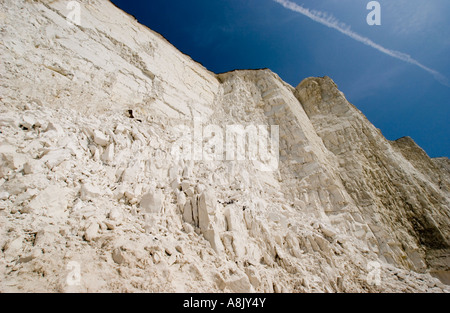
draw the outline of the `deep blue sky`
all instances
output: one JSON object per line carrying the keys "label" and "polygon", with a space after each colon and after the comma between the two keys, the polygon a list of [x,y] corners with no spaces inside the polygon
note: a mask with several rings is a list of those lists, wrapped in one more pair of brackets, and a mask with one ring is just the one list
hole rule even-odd
{"label": "deep blue sky", "polygon": [[[416,66],[391,57],[312,20],[301,14],[289,10],[271,0],[112,0],[118,7],[137,18],[139,22],[160,33],[182,52],[187,54],[213,72],[220,73],[236,69],[269,68],[295,88],[305,77],[329,75],[345,94],[348,100],[361,110],[376,127],[381,129],[387,139],[394,140],[404,136],[411,136],[431,157],[450,156],[450,88],[439,83],[431,74]],[[379,0],[382,11],[382,26],[369,26],[366,22],[368,0],[290,0],[304,7],[325,12],[351,27],[351,30],[389,49],[406,53],[419,62],[449,78],[450,74],[450,0]]]}

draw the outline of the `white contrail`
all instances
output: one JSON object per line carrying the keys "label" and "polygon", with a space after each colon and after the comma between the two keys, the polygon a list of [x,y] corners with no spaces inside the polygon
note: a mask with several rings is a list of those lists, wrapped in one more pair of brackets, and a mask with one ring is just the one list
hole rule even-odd
{"label": "white contrail", "polygon": [[369,46],[385,54],[398,59],[417,66],[421,68],[434,76],[437,81],[450,88],[450,82],[445,76],[413,59],[410,55],[397,51],[388,49],[374,42],[368,38],[360,35],[351,30],[349,26],[339,21],[332,16],[330,16],[326,13],[314,10],[310,10],[288,0],[273,0],[290,10],[304,15],[313,20],[328,27],[332,28],[353,39]]}

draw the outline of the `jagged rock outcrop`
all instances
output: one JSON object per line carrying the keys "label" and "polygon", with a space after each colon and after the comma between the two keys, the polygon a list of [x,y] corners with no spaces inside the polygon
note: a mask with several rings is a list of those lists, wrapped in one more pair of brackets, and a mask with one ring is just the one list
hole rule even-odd
{"label": "jagged rock outcrop", "polygon": [[[449,292],[450,240],[450,168],[448,158],[432,159],[408,137],[390,142],[347,100],[330,78],[307,78],[294,89],[268,69],[237,71],[216,75],[181,53],[159,35],[143,26],[105,0],[81,1],[81,22],[78,26],[67,22],[67,1],[5,1],[0,2],[1,35],[0,92],[0,291],[47,291],[268,292]],[[230,127],[244,136],[244,154],[240,155]],[[280,141],[260,141],[272,135]],[[252,143],[258,142],[258,149],[252,150]]]}
{"label": "jagged rock outcrop", "polygon": [[448,254],[449,242],[449,220],[448,182],[445,171],[438,170],[433,160],[409,138],[405,137],[393,142],[387,141],[378,130],[373,127],[355,107],[349,104],[329,78],[307,79],[297,87],[296,93],[312,122],[328,149],[340,159],[340,172],[345,188],[357,204],[357,210],[354,214],[364,216],[364,220],[372,231],[377,240],[381,255],[389,262],[403,265],[414,270],[423,271],[427,266],[436,262],[435,252]]}

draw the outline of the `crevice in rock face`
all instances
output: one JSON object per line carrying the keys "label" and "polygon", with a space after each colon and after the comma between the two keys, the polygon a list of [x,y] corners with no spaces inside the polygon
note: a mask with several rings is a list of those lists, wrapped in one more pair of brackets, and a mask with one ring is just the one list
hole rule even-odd
{"label": "crevice in rock face", "polygon": [[[436,250],[447,249],[450,247],[441,231],[439,229],[437,225],[431,221],[427,219],[427,216],[425,214],[409,213],[408,218],[416,235],[421,245],[427,250]],[[408,212],[414,210],[410,205],[406,204]]]}

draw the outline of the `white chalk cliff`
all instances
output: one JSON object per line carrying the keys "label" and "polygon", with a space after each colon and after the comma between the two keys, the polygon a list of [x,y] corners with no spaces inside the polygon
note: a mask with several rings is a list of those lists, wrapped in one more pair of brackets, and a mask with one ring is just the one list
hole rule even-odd
{"label": "white chalk cliff", "polygon": [[[106,0],[81,0],[80,25],[68,24],[68,0],[1,0],[0,10],[0,292],[420,292],[448,292],[450,280],[450,165],[448,158],[432,159],[408,137],[393,142],[386,139],[345,97],[330,78],[306,78],[295,89],[269,70],[243,70],[216,75],[180,52],[161,36],[147,28]],[[194,129],[193,121],[224,128],[230,125],[279,125],[279,164],[274,171],[264,171],[249,160],[179,160],[171,152],[187,129]]]}

